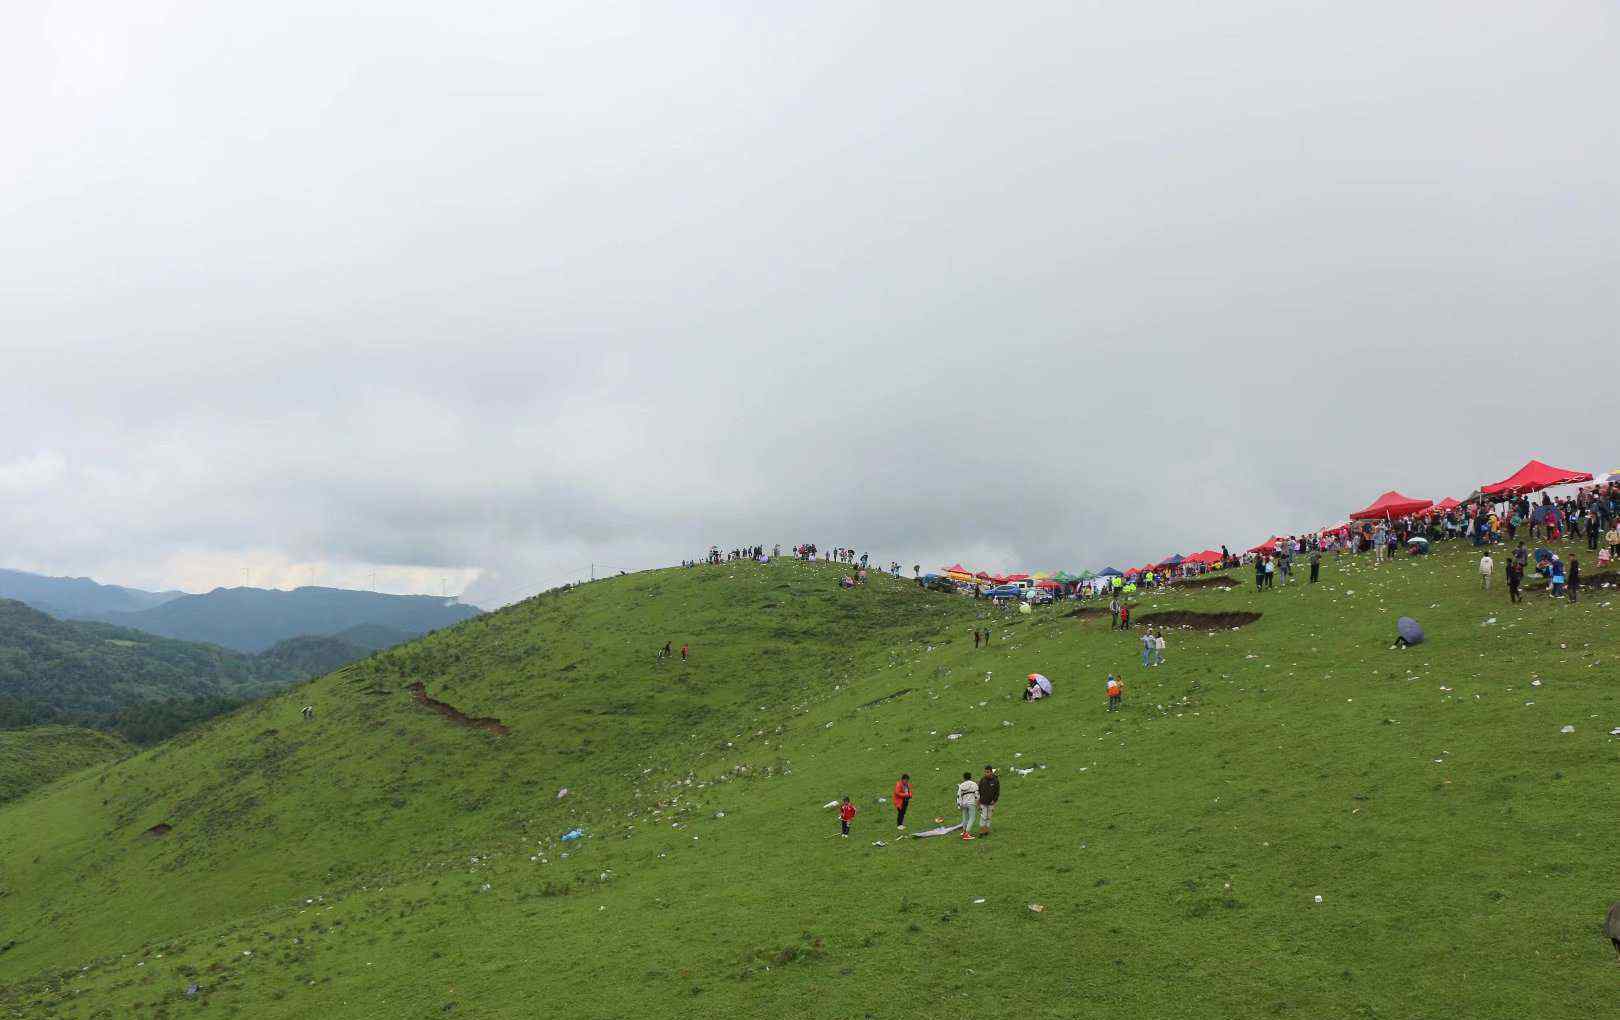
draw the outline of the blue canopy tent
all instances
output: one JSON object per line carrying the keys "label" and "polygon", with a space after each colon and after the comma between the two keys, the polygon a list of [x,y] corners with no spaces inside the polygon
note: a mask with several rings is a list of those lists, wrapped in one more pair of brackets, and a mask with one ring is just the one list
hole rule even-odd
{"label": "blue canopy tent", "polygon": [[1124,576],[1122,572],[1112,567],[1107,567],[1097,573],[1097,577],[1120,577]]}

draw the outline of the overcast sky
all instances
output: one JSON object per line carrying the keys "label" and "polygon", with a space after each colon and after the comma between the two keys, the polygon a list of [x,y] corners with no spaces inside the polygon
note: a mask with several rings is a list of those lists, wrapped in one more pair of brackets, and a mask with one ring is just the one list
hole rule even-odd
{"label": "overcast sky", "polygon": [[851,544],[885,561],[1037,569],[1116,565],[1327,524],[1391,487],[1437,499],[1507,475],[1530,456],[1594,471],[1620,467],[1613,386],[1620,375],[1620,15],[1612,2],[709,3],[8,0],[0,25],[0,565],[158,588],[320,582],[438,593],[442,585],[491,606],[586,573],[673,563],[718,542]]}

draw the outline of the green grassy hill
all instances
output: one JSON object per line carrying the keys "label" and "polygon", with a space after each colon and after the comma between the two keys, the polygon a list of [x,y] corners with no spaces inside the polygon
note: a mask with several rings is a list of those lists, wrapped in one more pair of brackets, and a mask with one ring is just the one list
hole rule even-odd
{"label": "green grassy hill", "polygon": [[42,726],[26,729],[0,732],[0,803],[20,798],[35,789],[82,769],[116,760],[130,753],[132,748],[117,737],[93,730],[66,726]]}
{"label": "green grassy hill", "polygon": [[[1597,1016],[1612,1002],[1616,958],[1597,926],[1619,891],[1610,859],[1619,719],[1615,591],[1590,589],[1579,605],[1481,592],[1468,549],[1385,565],[1328,561],[1322,583],[1267,592],[1205,588],[1143,598],[1137,612],[1262,613],[1247,627],[1170,630],[1167,665],[1144,671],[1135,637],[1063,608],[1022,616],[885,577],[849,593],[834,587],[839,568],[786,561],[646,572],[540,597],[379,654],[116,763],[78,773],[0,811],[0,1002],[19,1016],[522,1016],[762,1016],[810,1007],[829,1017],[897,1017],[963,1009],[989,1015],[1150,1017]],[[901,770],[915,778],[914,829],[953,815],[954,782],[989,762],[1004,776],[996,834],[978,841],[897,839],[886,795]],[[1397,614],[1418,617],[1431,641],[1407,652],[1389,649]],[[823,805],[848,792],[862,808],[848,841]],[[1021,703],[1021,676],[1037,670],[1055,681],[1051,702]],[[1103,679],[1112,670],[1128,682],[1123,712],[1104,712]],[[655,662],[663,642],[691,643],[692,661]],[[988,624],[994,643],[975,652],[971,632]]]}

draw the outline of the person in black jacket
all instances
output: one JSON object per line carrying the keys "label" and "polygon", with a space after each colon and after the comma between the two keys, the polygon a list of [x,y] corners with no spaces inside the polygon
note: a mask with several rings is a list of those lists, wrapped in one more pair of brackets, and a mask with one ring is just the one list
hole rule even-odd
{"label": "person in black jacket", "polygon": [[987,764],[984,768],[984,774],[978,782],[980,819],[979,835],[984,836],[990,834],[990,825],[992,812],[999,798],[999,779],[991,766]]}
{"label": "person in black jacket", "polygon": [[1568,602],[1573,603],[1578,602],[1580,583],[1580,567],[1579,560],[1572,558],[1567,574],[1567,584]]}

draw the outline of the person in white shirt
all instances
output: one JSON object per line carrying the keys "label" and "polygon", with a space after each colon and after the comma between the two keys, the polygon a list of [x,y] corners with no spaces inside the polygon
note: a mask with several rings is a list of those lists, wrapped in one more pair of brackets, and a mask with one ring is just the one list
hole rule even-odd
{"label": "person in white shirt", "polygon": [[1482,579],[1482,587],[1485,591],[1490,589],[1494,567],[1494,562],[1492,557],[1487,553],[1480,558],[1479,569]]}
{"label": "person in white shirt", "polygon": [[1162,665],[1164,661],[1164,656],[1166,645],[1166,641],[1162,632],[1156,636],[1155,643],[1155,658],[1154,665]]}
{"label": "person in white shirt", "polygon": [[963,780],[957,788],[957,803],[962,811],[963,841],[975,839],[971,832],[979,799],[979,789],[970,772],[963,772]]}

